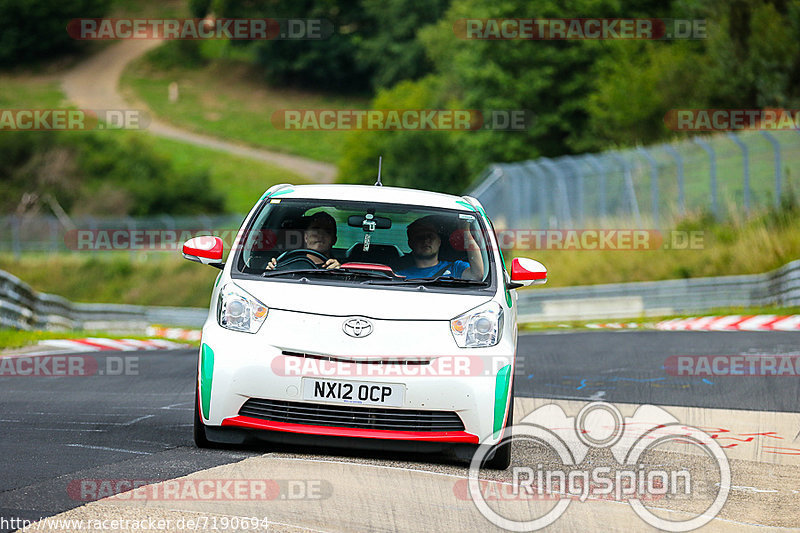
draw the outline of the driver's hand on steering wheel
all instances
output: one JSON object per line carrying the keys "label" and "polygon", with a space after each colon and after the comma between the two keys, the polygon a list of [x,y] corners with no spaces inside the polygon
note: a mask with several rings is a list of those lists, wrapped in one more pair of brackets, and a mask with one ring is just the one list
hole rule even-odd
{"label": "driver's hand on steering wheel", "polygon": [[331,258],[321,265],[321,268],[330,269],[337,269],[341,267],[341,266],[340,262],[336,259],[335,258]]}
{"label": "driver's hand on steering wheel", "polygon": [[[340,262],[336,258],[331,258],[321,265],[321,268],[329,269],[340,268],[341,266]],[[277,258],[272,258],[265,268],[267,270],[272,270],[276,268],[277,262]]]}

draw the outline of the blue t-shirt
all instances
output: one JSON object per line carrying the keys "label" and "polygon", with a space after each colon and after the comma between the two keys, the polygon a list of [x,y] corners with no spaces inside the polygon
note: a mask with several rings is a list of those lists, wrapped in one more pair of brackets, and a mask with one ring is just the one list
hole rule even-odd
{"label": "blue t-shirt", "polygon": [[[441,260],[437,265],[423,268],[415,267],[400,270],[396,272],[399,276],[404,276],[408,278],[430,278],[442,271],[440,275],[447,277],[460,278],[463,273],[470,265],[468,262],[460,260],[452,261],[445,261]],[[449,268],[445,269],[446,265]]]}

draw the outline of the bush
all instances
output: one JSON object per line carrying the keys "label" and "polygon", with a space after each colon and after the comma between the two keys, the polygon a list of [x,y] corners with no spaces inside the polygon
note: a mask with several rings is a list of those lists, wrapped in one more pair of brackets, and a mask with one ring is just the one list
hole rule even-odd
{"label": "bush", "polygon": [[26,62],[76,50],[79,42],[72,39],[66,31],[67,22],[74,18],[98,18],[104,16],[110,4],[110,0],[0,0],[0,65],[18,65]]}
{"label": "bush", "polygon": [[[345,156],[339,164],[340,181],[348,183],[373,184],[377,175],[378,155],[383,157],[383,182],[387,185],[424,189],[440,192],[461,192],[463,181],[470,177],[463,152],[458,142],[459,136],[477,134],[482,132],[416,131],[359,131],[351,134],[346,143]],[[392,89],[380,91],[373,104],[374,109],[433,109],[446,107],[438,104],[439,82],[435,78],[429,77],[417,82],[402,82]]]}
{"label": "bush", "polygon": [[134,134],[97,132],[76,133],[72,132],[30,134],[26,132],[6,132],[0,139],[0,172],[5,178],[4,186],[8,193],[0,196],[0,212],[13,212],[26,192],[39,196],[51,193],[68,212],[90,214],[138,215],[214,213],[223,212],[224,199],[222,194],[213,188],[207,171],[195,173],[177,173],[170,161],[154,153],[149,141]]}

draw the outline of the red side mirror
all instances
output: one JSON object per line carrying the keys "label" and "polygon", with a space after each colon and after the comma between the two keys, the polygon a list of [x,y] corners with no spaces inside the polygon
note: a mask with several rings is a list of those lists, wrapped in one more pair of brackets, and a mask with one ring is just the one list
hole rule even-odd
{"label": "red side mirror", "polygon": [[541,263],[532,259],[526,258],[515,258],[512,260],[511,277],[511,282],[521,286],[525,286],[533,284],[544,284],[547,280],[547,268]]}
{"label": "red side mirror", "polygon": [[224,267],[223,256],[223,242],[221,238],[212,236],[201,236],[190,239],[184,243],[182,250],[183,257],[189,260],[214,266],[220,268]]}

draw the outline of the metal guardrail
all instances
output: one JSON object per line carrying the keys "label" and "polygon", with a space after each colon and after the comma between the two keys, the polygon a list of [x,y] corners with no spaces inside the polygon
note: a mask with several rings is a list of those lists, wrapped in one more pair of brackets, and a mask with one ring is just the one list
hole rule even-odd
{"label": "metal guardrail", "polygon": [[662,316],[687,313],[704,313],[716,308],[771,306],[800,306],[800,260],[796,260],[774,271],[763,274],[696,278],[647,282],[637,282],[548,289],[535,288],[519,291],[518,301],[520,321],[528,322],[617,318],[631,318],[645,316]]}
{"label": "metal guardrail", "polygon": [[208,310],[204,308],[151,307],[117,304],[102,304],[74,303],[59,296],[37,292],[18,278],[7,272],[0,270],[0,327],[8,327],[18,329],[76,329],[137,332],[143,334],[146,327],[152,324],[159,324],[171,326],[201,327],[208,314]]}

